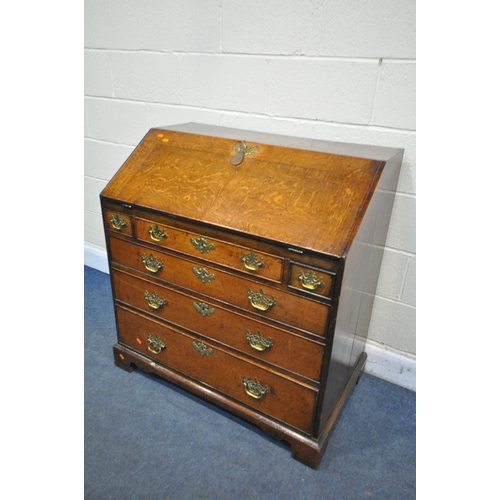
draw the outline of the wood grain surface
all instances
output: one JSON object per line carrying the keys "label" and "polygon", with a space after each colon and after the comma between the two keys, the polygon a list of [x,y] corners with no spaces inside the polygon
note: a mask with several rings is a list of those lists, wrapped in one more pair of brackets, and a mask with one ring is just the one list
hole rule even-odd
{"label": "wood grain surface", "polygon": [[[136,161],[122,169],[103,192],[104,196],[132,204],[164,211],[171,214],[306,249],[330,255],[342,256],[350,245],[372,193],[373,183],[379,176],[380,162],[363,159],[263,145],[258,152],[248,156],[236,167],[229,162],[234,153],[232,140],[152,130],[148,135],[149,155],[142,155],[139,169]],[[155,146],[151,147],[152,138],[157,137]]]}
{"label": "wood grain surface", "polygon": [[[263,412],[306,432],[310,433],[317,391],[311,388],[294,382],[290,379],[279,376],[226,351],[207,340],[203,342],[212,351],[209,355],[203,356],[193,348],[192,343],[200,340],[123,309],[118,308],[117,320],[120,341],[138,351],[177,371],[208,385],[213,388]],[[268,388],[268,393],[259,400],[247,395],[243,386],[243,377],[250,379],[256,378],[260,383]],[[158,354],[152,354],[148,349],[148,339],[146,335],[150,332],[155,332],[168,346]]]}

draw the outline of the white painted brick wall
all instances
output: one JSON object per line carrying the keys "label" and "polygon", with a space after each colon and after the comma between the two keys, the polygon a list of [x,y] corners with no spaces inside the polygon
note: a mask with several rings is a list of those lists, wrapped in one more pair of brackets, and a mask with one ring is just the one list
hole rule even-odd
{"label": "white painted brick wall", "polygon": [[113,96],[113,87],[112,74],[110,62],[110,54],[106,51],[92,51],[86,50],[84,56],[85,75],[84,82],[84,91],[86,95],[101,96]]}
{"label": "white painted brick wall", "polygon": [[415,30],[416,6],[415,1],[381,0],[368,1],[362,0],[336,0],[327,2],[325,25],[323,31],[323,38],[321,55],[367,58],[415,59],[416,55]]}
{"label": "white painted brick wall", "polygon": [[415,89],[416,83],[415,2],[406,0],[257,0],[250,2],[239,0],[85,0],[85,244],[96,253],[105,249],[98,194],[137,144],[151,127],[193,121],[302,137],[404,148],[405,153],[370,330],[370,341],[409,356],[415,355],[416,265],[415,209],[416,202]]}
{"label": "white painted brick wall", "polygon": [[167,53],[142,51],[138,52],[120,52],[114,51],[109,54],[113,81],[113,96],[117,98],[135,101],[140,101],[164,103],[179,103],[182,99],[179,56]]}
{"label": "white painted brick wall", "polygon": [[292,1],[282,0],[260,0],[249,2],[225,0],[221,2],[222,10],[222,51],[244,54],[295,55],[319,55],[321,44],[325,14],[325,2],[321,0]]}
{"label": "white painted brick wall", "polygon": [[86,175],[88,176],[107,181],[112,177],[132,152],[134,148],[131,146],[127,146],[120,144],[116,144],[88,139],[84,145],[84,154],[86,161]]}
{"label": "white painted brick wall", "polygon": [[373,96],[377,81],[378,67],[377,61],[364,61],[360,62],[317,58],[290,57],[292,58],[270,58],[269,63],[266,110],[270,115],[319,120],[350,124],[369,124],[372,113]]}
{"label": "white painted brick wall", "polygon": [[412,130],[416,130],[416,112],[415,108],[416,92],[416,67],[414,63],[402,62],[397,61],[393,62],[382,63],[381,66],[374,107],[373,122],[378,125],[396,128]]}
{"label": "white painted brick wall", "polygon": [[265,58],[233,55],[182,55],[182,72],[183,104],[193,106],[224,110],[265,114],[266,62]]}
{"label": "white painted brick wall", "polygon": [[[141,2],[136,0],[106,0],[105,2],[98,0],[85,0],[84,5],[84,42],[86,48],[125,49],[136,49],[141,48],[142,31],[140,28],[140,6]],[[160,4],[163,2],[156,2]]]}
{"label": "white painted brick wall", "polygon": [[141,2],[141,12],[139,20],[142,37],[140,48],[152,50],[190,52],[220,52],[220,2],[216,0],[150,0]]}

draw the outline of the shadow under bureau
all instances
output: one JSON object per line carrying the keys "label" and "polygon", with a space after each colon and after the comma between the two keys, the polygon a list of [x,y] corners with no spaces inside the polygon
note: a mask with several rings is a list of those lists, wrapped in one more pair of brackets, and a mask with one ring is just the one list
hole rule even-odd
{"label": "shadow under bureau", "polygon": [[364,368],[366,357],[364,349],[403,153],[398,149],[340,144],[194,124],[151,129],[100,195],[113,293],[118,340],[113,349],[116,365],[128,371],[138,368],[153,373],[257,425],[273,437],[290,443],[293,457],[310,466],[318,467],[329,436],[341,410]]}

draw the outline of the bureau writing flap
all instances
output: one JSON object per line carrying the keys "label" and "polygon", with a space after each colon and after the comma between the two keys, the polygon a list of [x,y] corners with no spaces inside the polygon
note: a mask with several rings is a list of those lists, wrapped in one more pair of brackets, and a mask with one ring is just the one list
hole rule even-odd
{"label": "bureau writing flap", "polygon": [[129,159],[130,169],[126,164],[110,183],[103,194],[143,207],[154,207],[170,214],[219,226],[242,233],[256,235],[289,245],[331,255],[341,255],[359,222],[384,163],[371,160],[262,144],[248,144],[256,150],[235,166],[232,161],[236,140],[209,137],[156,129],[151,131]]}

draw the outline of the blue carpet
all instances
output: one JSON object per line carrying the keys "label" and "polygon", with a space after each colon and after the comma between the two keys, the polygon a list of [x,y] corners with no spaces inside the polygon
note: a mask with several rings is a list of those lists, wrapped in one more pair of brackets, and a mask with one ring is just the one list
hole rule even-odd
{"label": "blue carpet", "polygon": [[85,499],[158,500],[198,499],[229,500],[359,499],[402,500],[416,498],[416,456],[415,435],[416,394],[364,373],[347,404],[332,435],[319,469],[314,470],[293,459],[289,447],[268,437],[259,429],[157,377],[137,370],[129,374],[114,365],[112,349],[116,336],[109,276],[85,266]]}

